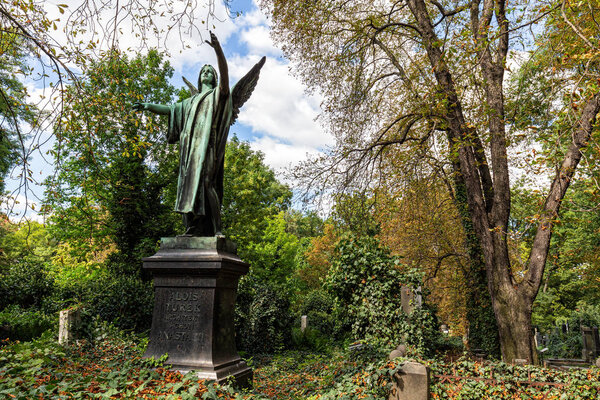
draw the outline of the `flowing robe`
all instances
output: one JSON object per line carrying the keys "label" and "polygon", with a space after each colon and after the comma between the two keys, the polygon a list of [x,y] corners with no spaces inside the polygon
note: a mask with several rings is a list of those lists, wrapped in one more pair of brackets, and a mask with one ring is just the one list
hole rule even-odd
{"label": "flowing robe", "polygon": [[[171,105],[170,110],[167,138],[169,143],[180,142],[180,156],[177,195],[174,211],[181,213],[192,213],[198,216],[206,215],[206,195],[207,185],[211,185],[217,192],[220,201],[222,201],[222,193],[223,165],[225,146],[232,116],[232,103],[230,94],[224,98],[220,98],[218,88],[203,93],[195,95],[178,103]],[[212,210],[211,212],[220,212],[220,210]]]}

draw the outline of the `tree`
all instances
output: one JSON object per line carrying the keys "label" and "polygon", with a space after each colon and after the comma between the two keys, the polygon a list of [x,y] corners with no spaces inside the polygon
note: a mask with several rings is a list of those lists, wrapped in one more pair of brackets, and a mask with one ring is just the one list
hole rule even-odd
{"label": "tree", "polygon": [[176,216],[171,211],[177,164],[176,148],[167,145],[162,132],[165,121],[153,116],[145,116],[141,119],[131,109],[131,104],[142,99],[158,103],[172,103],[175,90],[167,81],[174,71],[158,52],[150,51],[147,55],[130,58],[116,51],[110,51],[102,60],[92,63],[78,89],[67,93],[68,104],[57,132],[58,139],[54,149],[58,167],[56,179],[48,181],[48,207],[52,212],[52,226],[57,236],[74,244],[80,243],[73,247],[83,256],[90,252],[101,251],[109,243],[114,243],[122,261],[114,265],[126,266],[127,272],[139,272],[141,268],[141,257],[152,254],[160,237],[174,232]]}
{"label": "tree", "polygon": [[[428,156],[444,161],[445,173],[454,179],[454,192],[464,192],[465,207],[472,230],[484,263],[488,287],[498,327],[503,359],[509,361],[519,358],[534,361],[531,319],[533,302],[540,287],[553,229],[559,215],[560,205],[591,138],[600,104],[597,82],[598,46],[589,39],[599,32],[593,16],[598,8],[597,2],[563,3],[507,6],[506,0],[485,1],[473,0],[458,4],[446,1],[410,0],[389,3],[331,0],[313,2],[266,0],[261,3],[273,15],[274,35],[282,44],[285,52],[298,66],[297,72],[310,87],[320,90],[324,95],[325,123],[337,140],[336,149],[319,164],[308,164],[304,171],[307,184],[328,184],[335,176],[345,189],[386,183],[378,166],[390,156],[391,148],[401,146],[410,151],[426,149]],[[555,173],[538,214],[535,234],[524,272],[513,274],[509,253],[508,226],[511,209],[509,167],[512,154],[510,144],[541,141],[545,137],[557,137]],[[541,125],[525,131],[516,129],[506,112],[506,104],[514,104],[505,85],[505,72],[509,67],[510,51],[524,48],[556,86],[552,96],[541,99],[551,112]],[[535,50],[546,56],[540,59]]]}
{"label": "tree", "polygon": [[268,218],[276,215],[289,207],[291,201],[292,193],[288,187],[277,180],[273,171],[264,164],[264,156],[261,152],[252,150],[249,143],[241,141],[234,135],[228,142],[225,154],[224,187],[222,214],[224,233],[239,244],[243,254],[245,246],[258,242],[268,225]]}
{"label": "tree", "polygon": [[477,258],[478,254],[471,254],[467,236],[461,223],[461,216],[456,204],[446,187],[448,183],[434,176],[415,177],[404,185],[391,185],[386,189],[379,189],[376,217],[381,227],[380,240],[391,249],[394,254],[401,256],[405,264],[416,266],[424,273],[424,284],[430,292],[429,300],[436,304],[438,315],[445,323],[449,324],[455,334],[464,334],[468,332],[468,346],[472,349],[482,349],[492,356],[499,356],[499,343],[489,296],[486,296],[485,275],[480,276],[481,261]]}

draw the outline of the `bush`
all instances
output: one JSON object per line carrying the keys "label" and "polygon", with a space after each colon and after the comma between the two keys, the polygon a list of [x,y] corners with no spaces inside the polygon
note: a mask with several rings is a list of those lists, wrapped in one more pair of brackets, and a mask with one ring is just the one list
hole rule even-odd
{"label": "bush", "polygon": [[12,341],[18,340],[21,341],[29,341],[38,337],[48,330],[56,326],[56,319],[45,314],[37,310],[31,309],[24,309],[16,305],[12,305],[0,312],[0,339],[8,339]]}
{"label": "bush", "polygon": [[43,299],[51,294],[55,288],[54,281],[43,264],[23,260],[13,264],[4,271],[0,276],[0,310],[10,305],[17,305],[23,308],[27,308],[34,307],[38,308],[43,304]]}
{"label": "bush", "polygon": [[265,353],[273,353],[282,350],[291,343],[291,316],[289,311],[290,303],[287,297],[273,287],[265,283],[258,282],[252,277],[243,277],[238,288],[238,297],[236,303],[235,319],[236,333],[236,344],[238,349],[252,354]]}
{"label": "bush", "polygon": [[336,312],[341,320],[345,313],[351,325],[353,339],[384,342],[392,348],[404,340],[421,352],[432,352],[439,335],[437,320],[433,311],[425,302],[408,316],[402,311],[401,298],[401,286],[406,285],[412,287],[420,286],[422,278],[420,274],[401,265],[398,258],[391,256],[388,250],[380,246],[379,242],[373,237],[359,237],[348,235],[340,240],[337,250],[338,256],[334,261],[326,280],[327,289],[336,299]]}
{"label": "bush", "polygon": [[333,313],[335,304],[335,300],[330,294],[323,290],[315,290],[307,294],[300,309],[300,315],[297,317],[298,325],[300,320],[300,316],[305,315],[307,316],[309,327],[318,331],[326,335],[336,335],[336,319]]}
{"label": "bush", "polygon": [[[572,312],[568,318],[557,319],[558,326],[549,334],[548,352],[546,357],[559,358],[582,358],[583,343],[581,331],[581,326],[585,326],[589,327],[596,326],[600,326],[600,305],[588,305],[580,302],[577,309]],[[562,332],[561,325],[566,323],[569,327],[569,332]]]}
{"label": "bush", "polygon": [[151,326],[154,298],[153,286],[151,282],[145,282],[136,277],[124,276],[108,277],[98,281],[88,287],[84,300],[84,308],[92,315],[98,315],[102,320],[110,322],[120,329],[125,330],[132,330],[138,332],[149,330]]}
{"label": "bush", "polygon": [[321,353],[326,353],[330,351],[332,342],[332,338],[329,336],[314,328],[308,327],[303,331],[297,327],[292,328],[292,339],[293,347],[298,350],[302,350],[315,351]]}

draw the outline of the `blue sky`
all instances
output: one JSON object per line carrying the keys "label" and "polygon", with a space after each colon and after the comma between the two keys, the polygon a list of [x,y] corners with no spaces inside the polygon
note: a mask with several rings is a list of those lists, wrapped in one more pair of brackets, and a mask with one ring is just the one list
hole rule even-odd
{"label": "blue sky", "polygon": [[[223,4],[217,4],[214,11],[217,16],[209,25],[219,38],[228,61],[231,86],[235,83],[264,55],[267,60],[261,72],[261,76],[253,95],[241,110],[237,123],[231,127],[230,135],[236,134],[240,139],[250,142],[252,148],[265,153],[265,161],[282,179],[284,170],[305,159],[308,154],[316,154],[333,142],[315,120],[319,112],[320,98],[306,95],[304,86],[291,75],[289,63],[270,38],[268,20],[253,0],[231,0],[231,10],[242,12],[238,17],[229,18]],[[182,75],[192,82],[196,82],[199,69],[206,63],[216,65],[214,50],[203,41],[208,38],[208,28],[189,36],[169,35],[165,41],[155,40],[158,48],[164,51],[166,46],[170,55],[169,59],[176,72],[171,83],[177,87],[184,86]],[[52,167],[38,155],[31,160],[35,180],[39,182],[52,171]],[[46,1],[44,5],[50,18],[65,18],[59,14],[57,4],[67,3],[70,11],[75,9],[81,0],[61,0],[57,1]],[[117,37],[119,47],[136,49],[139,44],[131,33],[124,33]],[[47,95],[41,82],[26,82],[31,96],[38,99],[41,94]],[[19,204],[13,210],[22,213],[25,202],[21,191],[18,195]],[[31,186],[32,193],[40,197],[44,190],[39,186]],[[198,8],[196,18],[205,19],[206,9]],[[18,187],[18,179],[6,182],[9,189]],[[157,19],[157,26],[166,26],[170,21]],[[26,216],[36,218],[35,211],[28,210]],[[36,200],[29,194],[28,203]],[[59,31],[57,41],[61,40]]]}

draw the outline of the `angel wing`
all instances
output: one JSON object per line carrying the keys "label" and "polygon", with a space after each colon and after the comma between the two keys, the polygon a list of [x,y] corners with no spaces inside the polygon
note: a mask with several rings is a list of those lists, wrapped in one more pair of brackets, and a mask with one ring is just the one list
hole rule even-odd
{"label": "angel wing", "polygon": [[190,91],[192,96],[198,93],[199,93],[198,89],[188,80],[184,77],[182,77],[184,82],[185,82],[188,87]]}
{"label": "angel wing", "polygon": [[230,124],[234,124],[238,116],[240,109],[243,105],[250,97],[256,86],[259,77],[260,71],[265,62],[266,57],[262,57],[260,61],[252,67],[252,69],[234,85],[231,92],[233,113]]}

